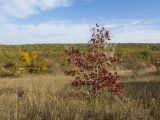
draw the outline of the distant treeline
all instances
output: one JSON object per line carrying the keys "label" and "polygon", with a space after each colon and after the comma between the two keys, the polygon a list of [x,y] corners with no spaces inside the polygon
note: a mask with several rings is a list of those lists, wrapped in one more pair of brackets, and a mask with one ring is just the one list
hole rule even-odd
{"label": "distant treeline", "polygon": [[[61,71],[61,72],[65,70],[68,66],[67,65],[67,59],[64,51],[71,46],[74,46],[82,51],[86,50],[88,44],[33,44],[31,45],[0,45],[0,73],[1,77],[16,75],[20,75],[23,73],[40,73],[44,72],[49,73],[53,73]],[[154,67],[158,68],[157,69],[158,72],[160,68],[160,44],[153,44],[131,43],[122,43],[118,44],[112,43],[107,45],[106,46],[106,53],[109,52],[114,52],[115,55],[119,57],[118,69],[131,69],[135,75],[138,74],[137,71],[144,68]],[[117,69],[117,67],[114,68]]]}

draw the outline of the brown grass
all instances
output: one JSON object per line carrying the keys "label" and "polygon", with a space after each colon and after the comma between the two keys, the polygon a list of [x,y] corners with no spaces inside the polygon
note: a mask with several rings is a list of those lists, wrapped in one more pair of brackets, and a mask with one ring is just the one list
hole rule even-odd
{"label": "brown grass", "polygon": [[160,118],[160,76],[156,75],[150,74],[137,78],[136,81],[132,78],[126,76],[121,77],[124,90],[122,97],[118,97],[109,94],[105,92],[97,96],[89,94],[89,92],[82,88],[82,89],[71,88],[69,84],[73,78],[64,76],[62,73],[58,75],[27,75],[20,78],[0,78],[0,120],[159,120]]}

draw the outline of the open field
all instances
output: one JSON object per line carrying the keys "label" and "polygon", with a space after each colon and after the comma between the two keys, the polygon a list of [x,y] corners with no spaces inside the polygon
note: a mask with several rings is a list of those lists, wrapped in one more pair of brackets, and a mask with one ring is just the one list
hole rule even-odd
{"label": "open field", "polygon": [[119,97],[105,93],[98,96],[91,95],[83,88],[79,90],[74,88],[71,88],[69,84],[73,78],[71,77],[67,77],[62,74],[56,75],[27,75],[20,78],[0,78],[0,119],[3,120],[96,120],[101,120],[105,119],[110,120],[160,120],[160,76],[146,73],[148,74],[137,78],[136,80],[127,76],[122,76],[121,81],[124,90],[123,94]]}
{"label": "open field", "polygon": [[160,0],[0,0],[0,120],[160,120],[160,19],[159,15],[160,7]]}
{"label": "open field", "polygon": [[[79,89],[71,86],[70,84],[73,80],[73,77],[68,77],[64,75],[64,71],[72,67],[66,63],[66,58],[65,49],[73,45],[63,45],[54,44],[38,45],[29,45],[9,46],[1,45],[0,48],[0,120],[160,120],[160,49],[160,44],[111,44],[110,46],[118,57],[119,59],[119,63],[113,67],[111,71],[117,71],[120,76],[120,81],[122,85],[123,91],[119,97],[106,92],[102,92],[102,94],[93,94],[89,92],[83,87]],[[79,45],[74,45],[82,51],[86,51],[86,45],[77,44]],[[108,46],[106,52],[110,50]]]}

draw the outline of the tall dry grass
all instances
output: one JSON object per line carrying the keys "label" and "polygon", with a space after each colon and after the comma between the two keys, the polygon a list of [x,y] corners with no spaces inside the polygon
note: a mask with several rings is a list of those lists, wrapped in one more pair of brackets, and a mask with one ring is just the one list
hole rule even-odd
{"label": "tall dry grass", "polygon": [[160,118],[160,76],[151,74],[145,77],[140,77],[135,80],[127,76],[121,77],[124,91],[121,97],[114,96],[105,92],[99,95],[93,95],[84,89],[78,89],[70,87],[69,83],[72,81],[73,77],[67,77],[61,74],[57,75],[41,75],[37,76],[35,75],[31,75],[25,76],[21,78],[0,78],[0,120],[159,120]]}

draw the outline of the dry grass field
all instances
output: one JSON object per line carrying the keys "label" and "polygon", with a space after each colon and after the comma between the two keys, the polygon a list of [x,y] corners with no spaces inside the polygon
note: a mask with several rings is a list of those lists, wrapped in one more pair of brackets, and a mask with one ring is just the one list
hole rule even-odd
{"label": "dry grass field", "polygon": [[148,74],[136,78],[136,80],[128,76],[121,76],[121,82],[123,86],[123,94],[119,97],[106,93],[105,92],[97,96],[89,94],[85,89],[81,88],[82,89],[72,88],[69,84],[73,78],[71,77],[67,77],[62,74],[56,75],[26,75],[22,77],[18,78],[0,78],[0,120],[160,120],[160,76],[155,74]]}

